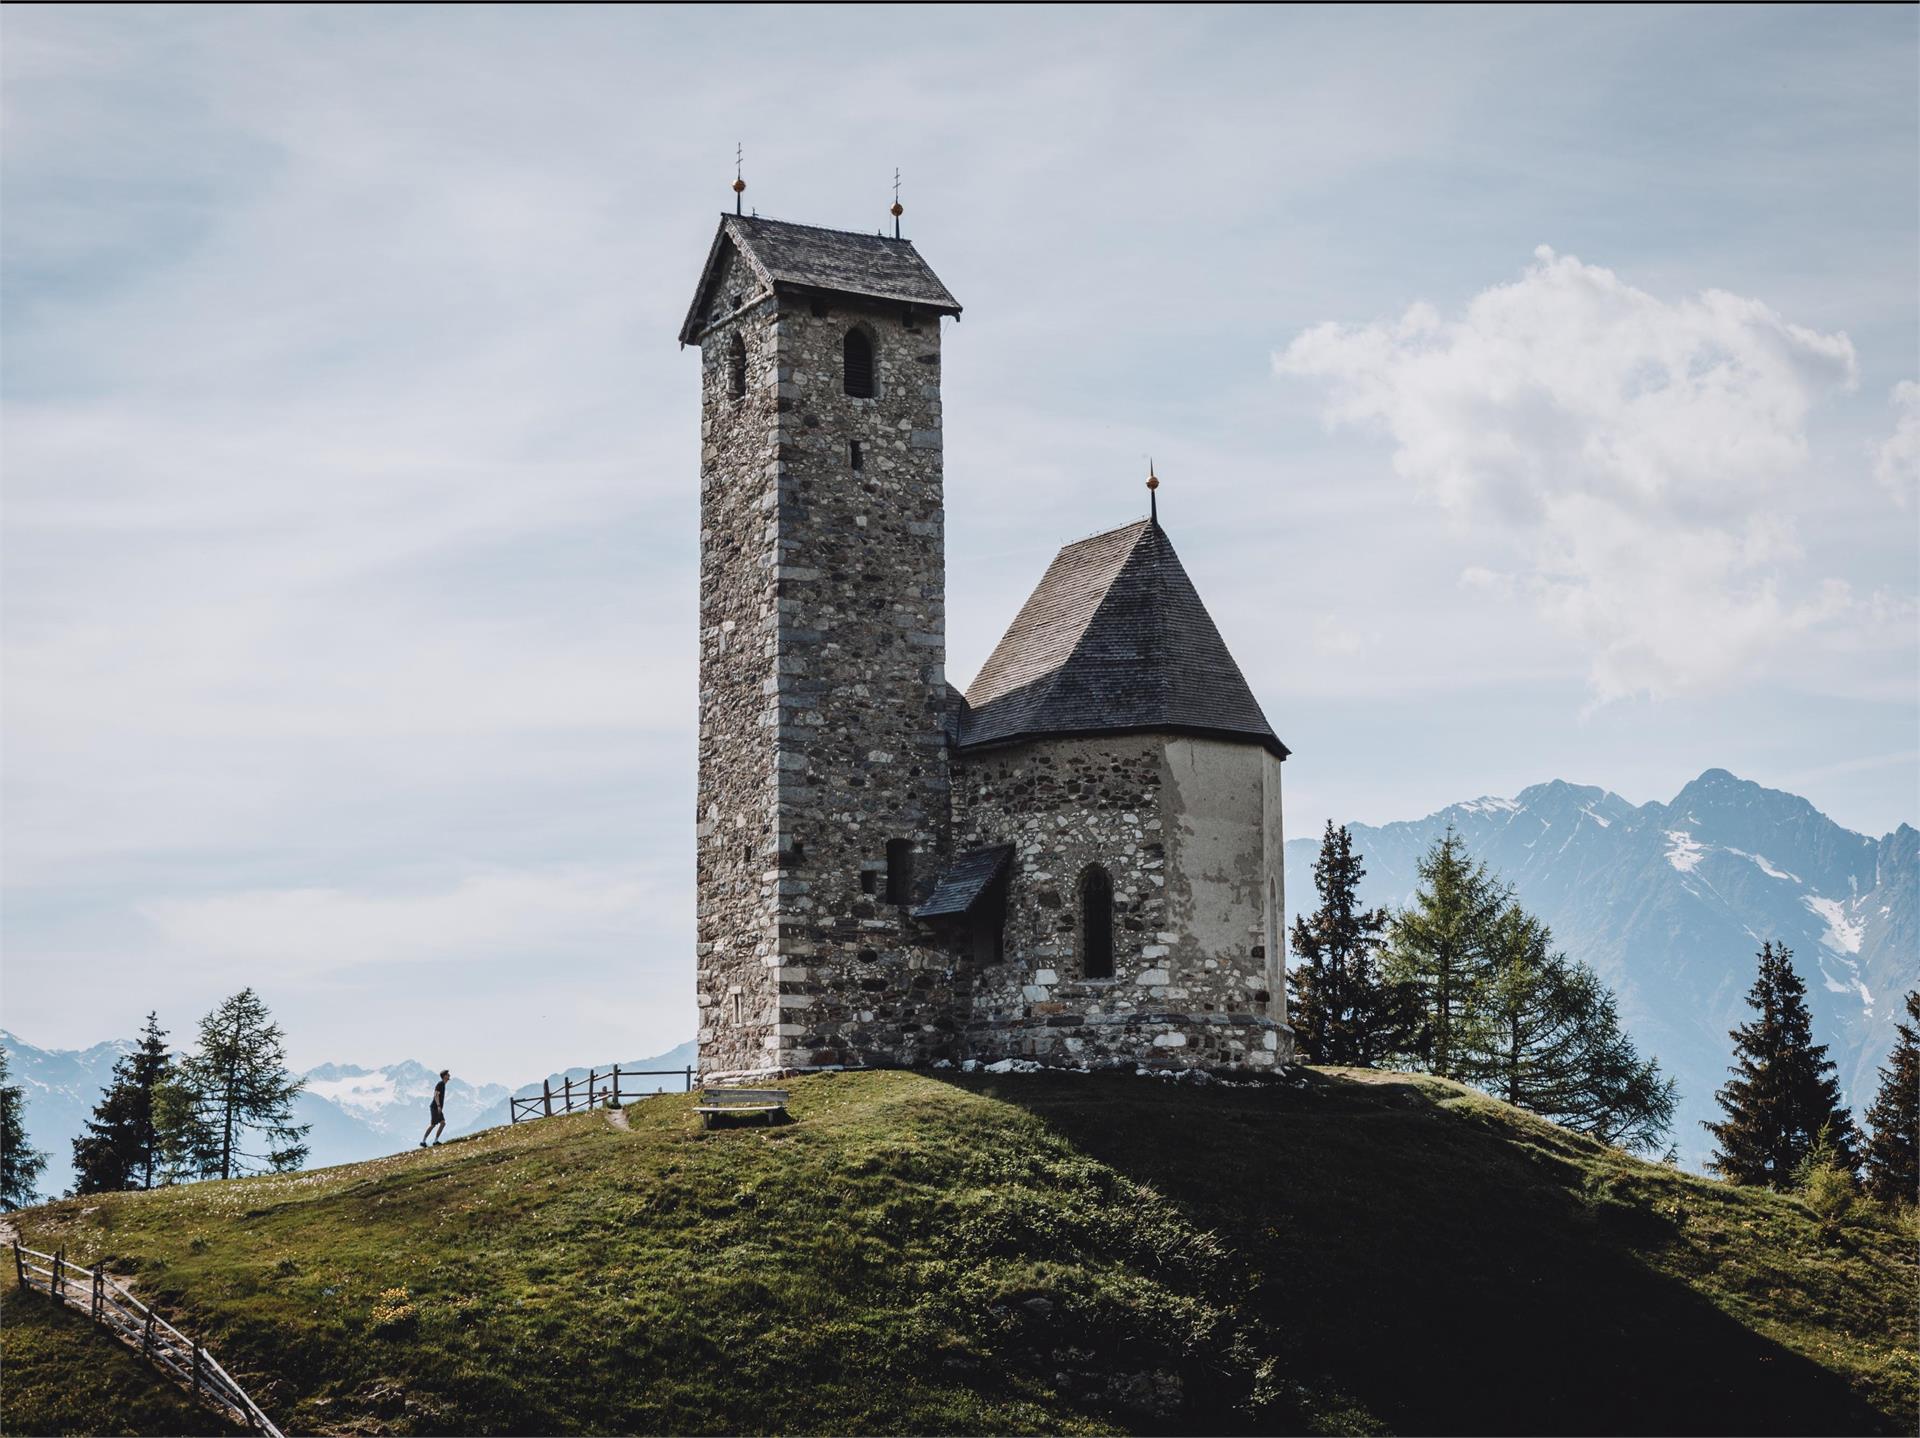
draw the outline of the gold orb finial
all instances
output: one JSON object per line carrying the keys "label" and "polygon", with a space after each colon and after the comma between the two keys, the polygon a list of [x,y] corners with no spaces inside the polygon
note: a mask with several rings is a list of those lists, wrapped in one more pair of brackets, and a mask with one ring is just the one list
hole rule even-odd
{"label": "gold orb finial", "polygon": [[732,185],[732,188],[736,194],[743,193],[747,185],[742,178],[736,178]]}
{"label": "gold orb finial", "polygon": [[904,214],[903,206],[897,201],[891,206],[890,213],[897,219]]}

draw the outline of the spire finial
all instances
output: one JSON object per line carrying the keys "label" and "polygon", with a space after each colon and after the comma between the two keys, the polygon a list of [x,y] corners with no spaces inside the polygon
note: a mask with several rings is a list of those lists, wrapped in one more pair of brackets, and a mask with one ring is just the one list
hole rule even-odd
{"label": "spire finial", "polygon": [[736,215],[742,215],[742,198],[746,185],[742,176],[743,162],[743,142],[736,142],[736,178],[732,186],[736,199]]}
{"label": "spire finial", "polygon": [[1153,459],[1149,458],[1149,476],[1146,482],[1150,497],[1150,517],[1152,522],[1157,525],[1157,490],[1160,483],[1154,471]]}
{"label": "spire finial", "polygon": [[900,179],[900,169],[896,167],[893,184],[894,200],[890,211],[894,221],[894,238],[901,239],[901,227],[900,220],[903,213],[903,208],[899,201]]}

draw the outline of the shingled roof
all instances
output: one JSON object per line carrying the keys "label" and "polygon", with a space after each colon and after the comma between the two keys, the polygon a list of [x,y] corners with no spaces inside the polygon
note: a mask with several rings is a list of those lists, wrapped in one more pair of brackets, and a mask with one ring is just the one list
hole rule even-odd
{"label": "shingled roof", "polygon": [[966,916],[1009,868],[1015,851],[1013,845],[1001,845],[969,851],[958,856],[941,875],[928,899],[913,911],[913,917],[921,919]]}
{"label": "shingled roof", "polygon": [[1259,743],[1283,759],[1289,753],[1273,731],[1158,522],[1145,520],[1074,543],[1062,549],[968,690],[960,727],[961,748],[1040,737],[1146,731],[1199,734]]}
{"label": "shingled roof", "polygon": [[862,299],[919,306],[941,314],[959,315],[962,307],[921,258],[911,241],[874,234],[821,228],[751,216],[723,215],[680,335],[681,344],[694,343],[706,326],[710,289],[726,246],[732,245],[772,291],[842,294]]}

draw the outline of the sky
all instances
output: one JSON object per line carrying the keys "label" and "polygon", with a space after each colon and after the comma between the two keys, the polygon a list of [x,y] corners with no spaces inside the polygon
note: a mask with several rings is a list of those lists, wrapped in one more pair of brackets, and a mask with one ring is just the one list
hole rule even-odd
{"label": "sky", "polygon": [[944,339],[950,677],[964,687],[1059,545],[1139,517],[1152,456],[1163,524],[1284,741],[1289,833],[1398,819],[1559,777],[1661,801],[1709,766],[1791,791],[1869,835],[1920,816],[1920,12],[1911,7],[1607,9],[39,7],[0,13],[0,366],[5,814],[0,1023],[33,1044],[70,1048],[133,1032],[149,1008],[181,1039],[220,997],[252,984],[285,1025],[293,1065],[421,1060],[487,1082],[659,1052],[691,1036],[699,359],[674,341],[743,146],[747,204],[764,215],[853,229],[883,225],[898,167],[906,233],[966,308]]}

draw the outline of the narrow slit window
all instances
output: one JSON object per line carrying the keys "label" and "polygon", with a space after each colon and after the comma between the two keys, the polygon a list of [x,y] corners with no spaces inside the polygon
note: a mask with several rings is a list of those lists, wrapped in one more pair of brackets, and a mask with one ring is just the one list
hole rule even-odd
{"label": "narrow slit window", "polygon": [[863,869],[860,875],[860,884],[862,892],[871,896],[877,892],[877,876],[876,871],[869,869]]}
{"label": "narrow slit window", "polygon": [[854,471],[862,471],[864,467],[864,459],[861,442],[857,440],[851,440],[849,447],[850,468]]}
{"label": "narrow slit window", "polygon": [[732,339],[728,348],[728,381],[730,398],[742,399],[746,393],[746,350],[742,337],[737,334]]}
{"label": "narrow slit window", "polygon": [[853,397],[870,398],[875,395],[875,370],[872,343],[869,337],[863,330],[856,328],[847,331],[843,344],[843,387],[846,394]]}
{"label": "narrow slit window", "polygon": [[887,842],[886,901],[891,904],[904,905],[912,902],[914,847],[911,840],[894,839]]}
{"label": "narrow slit window", "polygon": [[1113,942],[1113,896],[1111,878],[1103,867],[1094,864],[1084,872],[1080,882],[1082,972],[1087,979],[1112,978],[1114,969]]}

